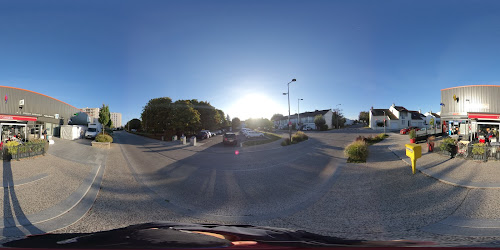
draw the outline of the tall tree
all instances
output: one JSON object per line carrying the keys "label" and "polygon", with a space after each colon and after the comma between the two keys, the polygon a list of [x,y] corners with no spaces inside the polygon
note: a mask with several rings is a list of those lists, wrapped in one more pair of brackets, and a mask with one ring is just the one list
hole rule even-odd
{"label": "tall tree", "polygon": [[234,117],[236,118],[233,118],[231,122],[233,130],[233,131],[237,129],[239,126],[240,128],[241,123],[240,119],[238,117]]}
{"label": "tall tree", "polygon": [[271,121],[279,121],[283,119],[285,117],[281,114],[275,114],[271,117]]}
{"label": "tall tree", "polygon": [[133,129],[140,130],[141,128],[141,121],[139,119],[135,118],[133,119],[128,122],[127,121],[126,128],[129,129]]}
{"label": "tall tree", "polygon": [[369,117],[369,113],[365,111],[361,111],[359,114],[359,118],[358,116],[359,121],[363,122],[364,123],[368,123]]}
{"label": "tall tree", "polygon": [[168,97],[162,97],[160,98],[155,98],[150,100],[143,109],[141,116],[143,127],[146,131],[156,133],[161,133],[173,129],[171,125],[173,117],[173,112],[172,99]]}
{"label": "tall tree", "polygon": [[98,120],[99,122],[103,127],[103,134],[105,131],[105,126],[109,123],[110,119],[110,117],[109,106],[104,104],[103,104],[99,112],[99,116]]}
{"label": "tall tree", "polygon": [[333,113],[332,118],[332,126],[338,129],[339,128],[344,127],[346,120],[346,119],[341,112],[337,110],[337,111]]}
{"label": "tall tree", "polygon": [[209,102],[203,101],[199,101],[196,99],[191,100],[191,102],[194,106],[194,107],[200,114],[201,124],[201,128],[211,130],[216,128],[219,123],[220,119],[220,115],[215,108]]}
{"label": "tall tree", "polygon": [[198,111],[193,107],[192,103],[188,100],[179,100],[174,103],[172,124],[172,128],[178,133],[183,133],[187,131],[193,132],[199,127],[200,121],[200,115]]}

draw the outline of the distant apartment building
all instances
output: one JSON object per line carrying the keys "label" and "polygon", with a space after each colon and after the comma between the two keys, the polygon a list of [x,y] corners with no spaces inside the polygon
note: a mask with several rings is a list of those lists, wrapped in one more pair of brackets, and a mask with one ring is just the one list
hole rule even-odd
{"label": "distant apartment building", "polygon": [[81,108],[82,111],[88,114],[88,115],[92,120],[93,121],[97,120],[99,117],[100,108],[91,108],[85,107],[87,108]]}
{"label": "distant apartment building", "polygon": [[112,112],[110,113],[111,117],[112,123],[114,127],[121,127],[122,125],[122,114],[120,113],[116,113]]}

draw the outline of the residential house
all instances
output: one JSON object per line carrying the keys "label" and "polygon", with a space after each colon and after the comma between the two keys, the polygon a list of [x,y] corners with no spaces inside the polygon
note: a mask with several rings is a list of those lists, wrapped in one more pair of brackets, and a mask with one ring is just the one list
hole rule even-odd
{"label": "residential house", "polygon": [[441,125],[441,119],[440,112],[436,113],[434,113],[431,111],[429,112],[427,112],[424,114],[427,126],[428,125],[430,125],[431,119],[434,118],[434,124],[439,125]]}
{"label": "residential house", "polygon": [[410,126],[421,127],[425,127],[427,123],[426,122],[426,115],[421,114],[420,110],[416,111],[409,110],[404,107],[393,104],[389,109],[375,109],[372,107],[369,114],[370,119],[369,124],[370,128],[377,130],[384,130],[384,120],[385,122],[385,128],[389,130],[399,130]]}
{"label": "residential house", "polygon": [[[303,113],[290,115],[290,121],[291,123],[296,125],[297,128],[297,124],[303,125],[308,124],[314,124],[314,120],[316,115],[322,115],[324,118],[329,129],[333,128],[332,123],[332,121],[333,113],[331,109],[326,109],[328,110],[316,110],[312,112],[305,112]],[[281,120],[275,121],[273,121],[274,124],[276,128],[281,129],[287,129],[288,120],[288,116],[284,116]]]}

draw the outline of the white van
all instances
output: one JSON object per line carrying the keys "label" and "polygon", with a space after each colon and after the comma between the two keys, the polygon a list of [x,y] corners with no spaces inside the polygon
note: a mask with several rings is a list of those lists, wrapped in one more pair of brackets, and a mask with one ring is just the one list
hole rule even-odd
{"label": "white van", "polygon": [[85,133],[85,138],[92,139],[93,139],[102,131],[100,123],[90,123],[89,122],[87,131]]}

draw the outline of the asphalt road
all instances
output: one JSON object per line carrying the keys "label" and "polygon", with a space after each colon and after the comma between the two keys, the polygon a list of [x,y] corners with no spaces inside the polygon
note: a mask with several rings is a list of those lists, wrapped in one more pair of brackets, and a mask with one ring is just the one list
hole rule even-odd
{"label": "asphalt road", "polygon": [[233,223],[300,229],[332,236],[381,240],[407,239],[443,242],[459,245],[493,240],[438,235],[424,232],[419,229],[448,217],[460,206],[467,194],[467,189],[451,186],[422,175],[412,175],[408,167],[387,148],[392,144],[401,142],[388,140],[370,147],[371,152],[367,164],[347,164],[343,153],[344,147],[360,135],[376,135],[370,129],[353,128],[320,132],[306,132],[311,137],[308,141],[285,147],[256,146],[252,147],[226,147],[222,145],[222,135],[204,141],[198,147],[174,145],[123,132],[117,132],[106,165],[106,170],[99,195],[91,211],[75,224],[56,232],[88,232],[111,229],[137,223],[164,220],[182,222]]}

